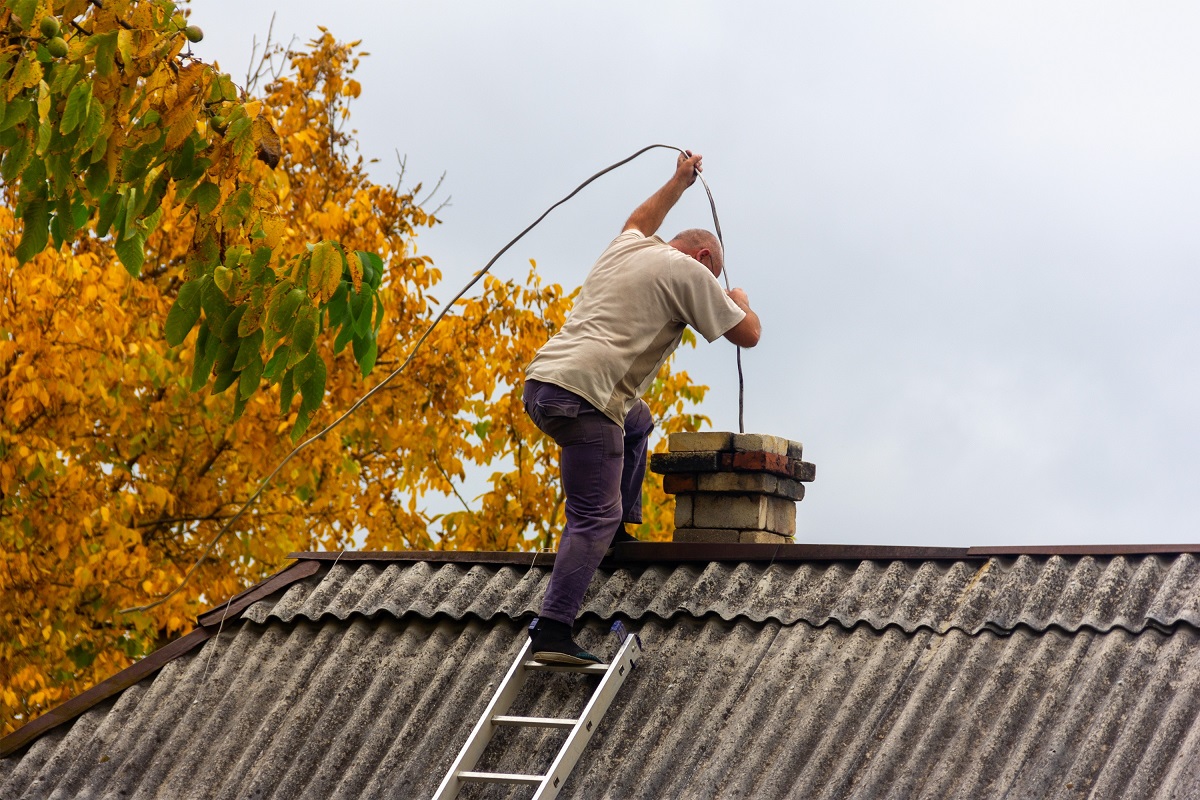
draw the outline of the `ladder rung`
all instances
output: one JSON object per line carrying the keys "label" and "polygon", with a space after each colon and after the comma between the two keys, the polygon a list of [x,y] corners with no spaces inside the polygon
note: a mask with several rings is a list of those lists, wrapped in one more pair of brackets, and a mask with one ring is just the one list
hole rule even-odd
{"label": "ladder rung", "polygon": [[570,729],[577,723],[578,719],[560,718],[526,717],[522,716],[498,715],[491,720],[496,724],[531,727],[559,728]]}
{"label": "ladder rung", "polygon": [[534,661],[527,661],[524,665],[526,669],[534,671],[563,672],[602,675],[606,674],[610,665],[608,664],[592,664],[584,666],[580,666],[556,664],[545,664]]}
{"label": "ladder rung", "polygon": [[545,780],[544,776],[508,773],[494,773],[467,771],[458,772],[458,778],[465,781],[492,783],[519,784],[525,785],[538,786]]}

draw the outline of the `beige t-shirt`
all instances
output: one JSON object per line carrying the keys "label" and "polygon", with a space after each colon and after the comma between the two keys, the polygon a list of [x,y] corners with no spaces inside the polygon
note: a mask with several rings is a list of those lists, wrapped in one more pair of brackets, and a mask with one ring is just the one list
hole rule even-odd
{"label": "beige t-shirt", "polygon": [[728,296],[706,266],[672,247],[656,236],[647,237],[635,228],[621,233],[604,251],[585,280],[574,307],[562,329],[547,342],[526,369],[526,377],[556,385],[578,394],[621,426],[632,404],[648,389],[662,365],[679,344],[684,328],[690,325],[711,343],[742,321],[746,314]]}

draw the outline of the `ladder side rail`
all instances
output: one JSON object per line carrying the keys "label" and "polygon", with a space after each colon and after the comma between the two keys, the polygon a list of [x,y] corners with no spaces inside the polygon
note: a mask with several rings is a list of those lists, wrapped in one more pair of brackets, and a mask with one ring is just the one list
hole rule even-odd
{"label": "ladder side rail", "polygon": [[454,800],[463,785],[459,773],[474,767],[489,743],[497,727],[491,719],[498,714],[503,715],[509,710],[524,682],[526,672],[525,663],[532,641],[526,636],[525,643],[498,687],[496,692],[471,732],[435,794],[432,800]]}
{"label": "ladder side rail", "polygon": [[600,682],[544,778],[541,786],[533,796],[533,800],[554,800],[585,748],[595,730],[621,686],[632,670],[641,653],[641,646],[636,636],[631,635],[626,637],[617,654],[612,660],[604,677]]}

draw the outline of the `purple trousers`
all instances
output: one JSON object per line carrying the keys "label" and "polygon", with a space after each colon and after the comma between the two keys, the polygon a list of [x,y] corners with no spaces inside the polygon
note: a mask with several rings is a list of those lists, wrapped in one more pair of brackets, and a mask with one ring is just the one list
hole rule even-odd
{"label": "purple trousers", "polygon": [[566,527],[562,535],[550,581],[541,608],[540,615],[573,625],[592,577],[622,522],[640,523],[642,519],[642,485],[646,468],[647,442],[653,423],[647,403],[639,399],[626,417],[623,429],[579,396],[559,386],[526,379],[523,398],[526,411],[537,427],[560,444],[562,480],[565,496]]}

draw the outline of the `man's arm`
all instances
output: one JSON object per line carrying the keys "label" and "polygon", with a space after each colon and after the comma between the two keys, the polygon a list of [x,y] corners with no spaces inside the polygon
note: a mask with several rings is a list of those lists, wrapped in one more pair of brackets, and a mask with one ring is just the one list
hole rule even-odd
{"label": "man's arm", "polygon": [[724,334],[725,338],[740,347],[753,348],[759,341],[761,333],[761,324],[758,316],[750,307],[745,291],[739,288],[734,288],[727,293],[731,300],[746,313],[744,319]]}
{"label": "man's arm", "polygon": [[678,156],[676,171],[669,181],[636,209],[630,216],[622,229],[623,232],[635,228],[648,237],[656,233],[670,210],[679,200],[686,189],[694,183],[697,172],[702,170],[700,155],[685,151],[686,155],[682,153]]}

